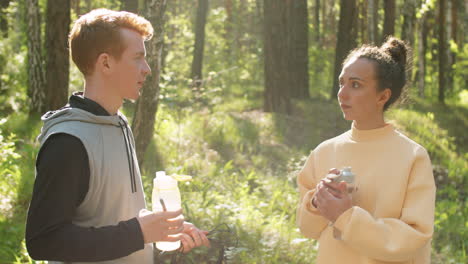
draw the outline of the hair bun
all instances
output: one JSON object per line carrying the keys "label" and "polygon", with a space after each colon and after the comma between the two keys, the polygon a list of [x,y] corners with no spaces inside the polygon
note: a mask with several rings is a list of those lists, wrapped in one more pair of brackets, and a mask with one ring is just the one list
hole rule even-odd
{"label": "hair bun", "polygon": [[407,61],[407,54],[409,49],[405,42],[392,36],[389,36],[386,41],[380,48],[382,51],[390,55],[394,61],[401,65],[405,68]]}

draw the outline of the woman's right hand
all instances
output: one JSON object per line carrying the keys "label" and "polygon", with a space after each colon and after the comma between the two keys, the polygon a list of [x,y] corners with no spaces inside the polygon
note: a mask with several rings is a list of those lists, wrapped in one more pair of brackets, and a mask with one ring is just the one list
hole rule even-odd
{"label": "woman's right hand", "polygon": [[[316,193],[318,193],[320,189],[324,188],[328,188],[327,190],[334,196],[337,198],[341,198],[341,193],[339,188],[339,182],[332,181],[340,174],[340,170],[336,169],[337,168],[333,168],[331,169],[330,169],[326,177],[324,178],[317,184],[316,189]],[[315,205],[315,195],[314,198],[313,204]]]}
{"label": "woman's right hand", "polygon": [[333,181],[334,175],[338,175],[340,171],[336,169],[331,169],[328,176],[320,181],[316,188],[316,191],[312,202],[314,206],[318,209],[322,216],[333,222],[337,219],[337,217],[352,206],[351,202],[351,198],[348,194],[346,190],[347,190],[346,183],[342,182],[338,183]]}

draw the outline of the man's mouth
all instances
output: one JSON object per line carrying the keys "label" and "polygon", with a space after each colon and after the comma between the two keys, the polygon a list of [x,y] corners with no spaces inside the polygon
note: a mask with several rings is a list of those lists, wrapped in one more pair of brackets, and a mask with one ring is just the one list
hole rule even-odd
{"label": "man's mouth", "polygon": [[340,107],[344,110],[346,109],[350,109],[352,107],[346,104],[340,103]]}

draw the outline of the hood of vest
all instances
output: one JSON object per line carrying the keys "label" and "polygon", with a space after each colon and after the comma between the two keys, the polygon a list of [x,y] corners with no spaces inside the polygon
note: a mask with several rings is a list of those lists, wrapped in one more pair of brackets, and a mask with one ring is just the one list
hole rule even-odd
{"label": "hood of vest", "polygon": [[57,110],[48,112],[41,117],[41,119],[44,123],[40,134],[37,139],[42,143],[42,142],[47,135],[49,130],[54,126],[63,122],[76,121],[100,125],[113,126],[122,130],[122,137],[126,147],[127,157],[130,177],[132,188],[132,192],[136,192],[135,166],[137,166],[133,157],[134,148],[131,142],[132,142],[130,135],[130,130],[128,126],[128,122],[125,116],[119,112],[115,115],[109,116],[100,116],[78,108],[66,107]]}

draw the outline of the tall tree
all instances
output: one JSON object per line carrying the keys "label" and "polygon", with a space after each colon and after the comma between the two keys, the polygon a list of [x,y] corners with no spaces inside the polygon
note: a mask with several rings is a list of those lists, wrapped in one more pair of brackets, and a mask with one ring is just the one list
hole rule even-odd
{"label": "tall tree", "polygon": [[191,71],[191,77],[193,81],[194,86],[198,87],[201,85],[203,77],[202,73],[203,61],[204,46],[205,36],[205,28],[208,10],[208,0],[198,0],[198,4],[196,17],[195,34],[195,39],[193,57]]}
{"label": "tall tree", "polygon": [[6,15],[6,8],[9,6],[10,0],[0,0],[0,31],[2,34],[4,38],[8,37],[8,21]]}
{"label": "tall tree", "polygon": [[137,156],[139,161],[140,168],[142,167],[147,147],[149,144],[153,135],[155,119],[159,101],[160,88],[161,62],[164,36],[165,16],[165,12],[167,5],[167,0],[146,0],[144,5],[146,12],[145,17],[150,21],[154,28],[154,36],[147,44],[148,63],[153,72],[148,77],[141,91],[141,95],[137,102],[133,118],[132,129],[134,134],[136,147]]}
{"label": "tall tree", "polygon": [[30,113],[43,113],[47,110],[46,107],[45,80],[45,75],[44,71],[42,46],[41,35],[40,9],[39,7],[38,0],[27,0],[26,9],[27,7],[27,31],[28,61],[27,65],[28,77],[28,95],[31,101],[30,108]]}
{"label": "tall tree", "polygon": [[79,0],[71,0],[71,4],[72,8],[77,16],[80,16],[81,14],[80,2],[82,1]]}
{"label": "tall tree", "polygon": [[[448,17],[449,17],[447,25],[448,39],[449,41],[453,41],[453,43],[457,43],[457,30],[458,16],[457,12],[458,2],[457,0],[451,0],[447,3],[450,4],[450,12],[448,12]],[[447,51],[448,62],[447,73],[447,86],[449,91],[453,91],[454,79],[454,74],[453,67],[456,62],[456,53],[449,48]]]}
{"label": "tall tree", "polygon": [[396,1],[394,0],[383,0],[384,4],[384,21],[382,37],[382,42],[384,42],[387,37],[391,35],[394,35],[395,31],[396,8]]}
{"label": "tall tree", "polygon": [[357,22],[359,26],[359,31],[361,43],[368,43],[369,41],[369,32],[367,28],[369,23],[368,20],[368,0],[361,0],[363,1],[359,1],[358,6],[359,6],[358,10],[359,10],[357,14],[356,15]]}
{"label": "tall tree", "polygon": [[316,41],[319,45],[320,47],[321,39],[320,20],[320,0],[315,0],[314,13],[314,23],[315,39]]}
{"label": "tall tree", "polygon": [[340,0],[340,13],[338,33],[338,38],[336,44],[335,65],[333,79],[333,85],[331,93],[331,98],[336,98],[339,87],[339,82],[338,78],[341,71],[343,61],[351,49],[352,50],[355,46],[355,36],[353,32],[356,32],[355,27],[356,0]]}
{"label": "tall tree", "polygon": [[291,84],[288,81],[288,45],[287,6],[287,2],[283,0],[269,0],[263,2],[264,14],[264,72],[265,84],[264,97],[264,111],[269,112],[286,113],[290,113],[291,107],[290,96],[290,92],[288,88]]}
{"label": "tall tree", "polygon": [[409,42],[410,46],[414,46],[414,31],[416,16],[416,8],[418,4],[419,0],[405,0],[403,6],[403,10],[402,8],[403,16],[402,33],[402,39],[408,42]]}
{"label": "tall tree", "polygon": [[287,22],[288,28],[287,32],[289,40],[287,48],[290,55],[288,58],[289,67],[288,68],[288,78],[291,88],[291,97],[296,98],[309,98],[309,89],[308,60],[308,17],[307,0],[293,0],[287,2],[289,12],[287,18]]}
{"label": "tall tree", "polygon": [[368,0],[368,30],[369,42],[372,43],[376,44],[377,43],[379,39],[378,28],[378,21],[379,21],[378,17],[378,13],[379,1],[377,0]]}
{"label": "tall tree", "polygon": [[[232,0],[225,0],[226,20],[224,24],[225,33],[224,37],[226,42],[226,53],[229,54],[231,51],[231,43],[233,31],[234,22],[233,9],[233,4]],[[231,56],[227,55],[227,58]]]}
{"label": "tall tree", "polygon": [[446,10],[446,0],[439,0],[439,23],[438,42],[439,72],[439,86],[438,101],[443,104],[445,100],[446,81],[445,74],[447,63],[446,53],[447,47],[446,41],[445,22],[446,18],[445,14]]}
{"label": "tall tree", "polygon": [[426,63],[427,38],[428,32],[428,25],[427,21],[428,11],[427,11],[422,14],[418,24],[418,81],[418,95],[423,99],[425,95],[425,85]]}
{"label": "tall tree", "polygon": [[138,0],[121,0],[122,4],[122,10],[123,10],[134,13],[138,13]]}
{"label": "tall tree", "polygon": [[46,38],[45,45],[47,53],[46,70],[46,87],[47,109],[56,109],[62,107],[67,102],[69,78],[69,67],[68,38],[70,22],[70,0],[48,0],[47,3],[46,30]]}

